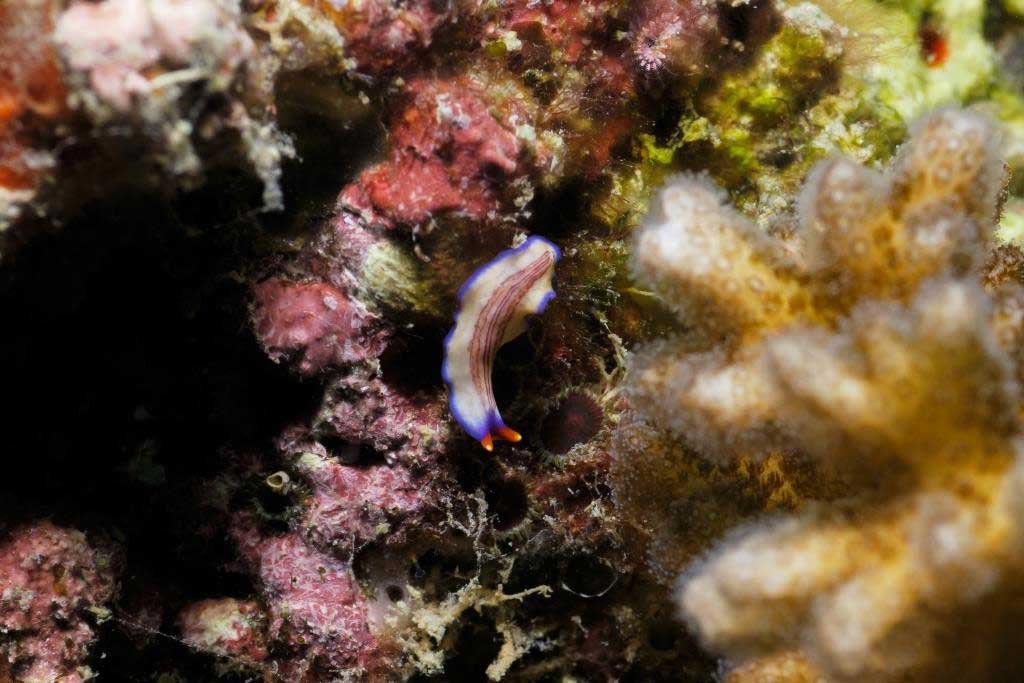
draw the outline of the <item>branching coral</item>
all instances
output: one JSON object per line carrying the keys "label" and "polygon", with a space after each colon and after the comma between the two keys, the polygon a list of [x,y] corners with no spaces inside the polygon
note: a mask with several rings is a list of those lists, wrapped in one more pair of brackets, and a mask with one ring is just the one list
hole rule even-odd
{"label": "branching coral", "polygon": [[[661,346],[640,354],[636,376],[636,403],[697,443],[710,456],[730,457],[731,449],[764,449],[822,441],[799,436],[818,415],[856,411],[856,423],[843,421],[827,430],[837,438],[848,432],[864,438],[862,427],[887,420],[867,415],[884,395],[893,396],[897,388],[872,383],[872,374],[896,385],[911,380],[919,368],[908,364],[874,370],[870,364],[909,357],[898,349],[925,343],[940,331],[931,329],[928,310],[942,307],[942,299],[972,301],[982,295],[966,285],[941,278],[959,278],[982,265],[985,244],[993,228],[1004,173],[991,130],[983,118],[946,110],[921,121],[915,139],[887,178],[841,158],[825,162],[813,172],[801,202],[800,224],[795,233],[770,239],[723,203],[723,196],[700,178],[679,178],[662,192],[636,242],[635,264],[638,277],[679,309],[682,321],[692,328],[685,343]],[[970,370],[986,351],[985,339],[955,358]],[[830,390],[851,391],[840,408],[826,405]],[[890,351],[879,360],[865,356],[883,342]],[[907,305],[918,325],[896,324]],[[947,334],[957,335],[953,327],[969,328],[973,322],[949,320]],[[857,345],[867,335],[873,343]],[[822,336],[829,327],[838,334]]]}
{"label": "branching coral", "polygon": [[708,646],[743,664],[796,651],[834,680],[926,679],[949,673],[950,653],[970,650],[969,664],[958,663],[956,676],[1000,673],[1000,653],[1014,640],[1005,629],[1020,588],[1021,540],[1018,449],[1020,393],[1017,377],[1020,289],[1012,283],[982,288],[981,277],[1006,178],[996,133],[983,117],[949,108],[923,118],[889,173],[883,176],[840,158],[821,163],[808,180],[793,229],[766,236],[725,205],[723,196],[700,178],[678,177],[661,193],[636,243],[636,276],[676,306],[690,334],[639,353],[634,369],[633,401],[644,413],[678,433],[704,456],[720,463],[779,450],[815,459],[824,477],[837,476],[861,493],[840,505],[811,507],[798,517],[744,530],[682,576],[678,592],[684,616]]}

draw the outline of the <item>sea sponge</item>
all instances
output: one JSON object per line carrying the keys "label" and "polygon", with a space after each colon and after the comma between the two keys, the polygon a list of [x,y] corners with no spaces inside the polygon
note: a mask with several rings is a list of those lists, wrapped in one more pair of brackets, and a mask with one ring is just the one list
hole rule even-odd
{"label": "sea sponge", "polygon": [[841,158],[821,162],[809,177],[794,224],[765,235],[724,203],[724,196],[699,177],[677,177],[663,190],[635,244],[636,277],[676,308],[687,333],[637,353],[631,381],[633,406],[718,465],[777,454],[816,464],[823,481],[839,478],[856,493],[840,502],[805,505],[799,515],[739,529],[679,579],[678,595],[683,616],[707,647],[724,655],[736,666],[730,680],[763,680],[772,667],[798,665],[804,677],[834,680],[987,680],[1008,674],[1004,654],[1018,645],[1011,623],[1018,618],[1024,532],[1019,515],[1024,460],[1018,457],[1021,428],[1017,354],[1021,317],[1012,314],[1023,297],[1012,277],[984,273],[1006,180],[997,133],[985,118],[970,112],[944,108],[922,119],[888,174],[878,174]]}

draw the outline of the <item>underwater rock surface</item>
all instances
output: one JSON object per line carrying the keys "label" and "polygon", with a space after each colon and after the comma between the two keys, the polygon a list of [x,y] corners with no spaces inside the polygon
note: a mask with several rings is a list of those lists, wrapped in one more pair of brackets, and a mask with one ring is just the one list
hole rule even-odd
{"label": "underwater rock surface", "polygon": [[[530,0],[429,2],[285,0],[14,0],[0,5],[0,310],[4,315],[6,476],[0,479],[0,681],[852,681],[1017,680],[1021,673],[1020,397],[1024,284],[1024,13],[1018,0]],[[480,445],[453,416],[441,366],[463,283],[500,253],[540,239],[559,255],[545,312],[502,327],[518,273],[508,269],[474,297],[495,308],[465,340],[466,356],[491,373],[478,386],[522,439]]]}

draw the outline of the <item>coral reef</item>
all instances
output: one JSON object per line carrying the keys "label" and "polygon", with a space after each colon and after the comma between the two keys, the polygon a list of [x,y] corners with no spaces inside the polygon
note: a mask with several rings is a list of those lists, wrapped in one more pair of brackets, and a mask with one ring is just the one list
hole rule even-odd
{"label": "coral reef", "polygon": [[[763,680],[765,668],[804,658],[830,680],[934,680],[951,672],[950,644],[956,642],[957,676],[977,680],[1013,670],[1003,648],[1013,646],[995,636],[1012,618],[1020,562],[1016,507],[1018,412],[1019,285],[1013,277],[984,271],[1007,177],[996,133],[982,116],[947,108],[921,119],[888,174],[882,175],[840,157],[819,164],[807,181],[793,228],[766,236],[727,206],[722,195],[701,178],[677,177],[660,194],[635,245],[637,277],[674,305],[688,329],[676,342],[662,342],[636,357],[631,398],[637,410],[674,431],[702,457],[721,464],[780,453],[787,459],[809,458],[823,484],[806,487],[811,496],[838,485],[844,496],[833,505],[807,503],[799,516],[741,528],[682,576],[678,591],[683,614],[704,642],[737,663],[736,680]],[[973,614],[987,614],[980,629]]]}
{"label": "coral reef", "polygon": [[[1004,166],[994,147],[997,139],[981,120],[947,111],[923,120],[914,145],[904,152],[888,180],[840,158],[817,167],[802,198],[800,222],[790,235],[771,242],[740,216],[723,206],[721,194],[699,180],[680,180],[663,191],[636,243],[635,256],[638,277],[679,308],[680,318],[693,324],[693,346],[683,355],[659,349],[640,361],[636,397],[640,406],[687,435],[709,456],[727,450],[760,451],[792,445],[785,432],[795,418],[812,410],[798,406],[817,390],[789,378],[785,369],[816,347],[841,344],[798,332],[802,324],[836,325],[841,319],[865,316],[856,305],[863,301],[886,300],[909,301],[927,279],[977,268],[984,257],[982,243],[993,230],[997,214],[996,201],[1004,186]],[[819,375],[823,387],[846,376],[837,367],[829,381]],[[821,450],[830,450],[831,441],[818,439]],[[878,197],[892,197],[889,204],[870,201]],[[792,327],[790,335],[776,332]],[[866,398],[865,406],[879,404]],[[853,337],[846,344],[857,348]]]}
{"label": "coral reef", "polygon": [[[964,660],[946,668],[972,680],[1014,679],[1018,415],[1024,177],[1024,18],[1016,0],[581,0],[481,2],[258,0],[14,0],[0,7],[0,304],[4,319],[6,476],[0,480],[0,621],[0,680],[585,680],[704,681],[940,678],[953,651]],[[505,345],[463,355],[490,372],[484,397],[521,435],[484,451],[456,418],[442,368],[462,285],[506,248],[551,243],[560,254],[545,314],[517,316]]]}
{"label": "coral reef", "polygon": [[[122,117],[154,139],[166,169],[175,176],[199,176],[202,163],[190,140],[192,135],[212,140],[223,129],[233,130],[240,139],[244,155],[264,183],[264,204],[278,209],[282,202],[279,184],[281,157],[293,154],[289,141],[276,131],[272,122],[258,119],[270,106],[259,85],[239,86],[247,78],[257,82],[262,76],[256,47],[241,23],[240,8],[230,3],[190,0],[154,5],[138,0],[109,0],[99,4],[75,3],[59,16],[52,37],[66,65],[66,79],[70,87],[69,102],[96,124],[110,123]],[[228,101],[217,110],[216,99],[234,90],[243,92],[243,97]],[[208,109],[204,116],[193,118],[185,115],[189,108]],[[192,92],[199,83],[199,98]],[[257,112],[257,119],[250,115],[250,108]]]}
{"label": "coral reef", "polygon": [[[13,3],[5,9],[5,49],[10,93],[5,93],[3,140],[5,163],[3,226],[10,225],[37,191],[46,190],[35,208],[39,212],[70,210],[87,195],[114,191],[125,186],[153,185],[154,179],[171,178],[185,187],[199,183],[215,156],[228,157],[227,148],[252,169],[264,184],[263,200],[266,207],[281,208],[281,160],[295,154],[290,142],[277,128],[270,116],[273,105],[265,82],[272,77],[274,65],[260,58],[259,49],[244,27],[239,5],[201,0],[176,2],[157,7],[141,1],[114,0],[102,3]],[[113,174],[95,188],[96,169],[89,159],[68,160],[69,149],[105,158],[130,158],[142,151],[152,162],[130,175]]]}

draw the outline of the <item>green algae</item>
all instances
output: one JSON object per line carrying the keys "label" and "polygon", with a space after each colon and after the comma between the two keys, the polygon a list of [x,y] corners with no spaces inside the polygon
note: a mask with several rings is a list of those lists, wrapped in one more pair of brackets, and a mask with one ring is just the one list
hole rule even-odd
{"label": "green algae", "polygon": [[[642,131],[635,136],[635,165],[611,171],[608,192],[593,203],[592,214],[602,222],[626,231],[634,227],[652,191],[672,172],[682,170],[705,172],[727,189],[738,206],[765,227],[787,220],[798,188],[815,162],[834,154],[845,154],[868,166],[882,167],[903,142],[910,122],[935,107],[953,103],[970,104],[990,112],[1006,129],[1006,154],[1013,176],[1011,196],[1024,194],[1024,97],[1001,70],[996,52],[983,33],[988,9],[984,0],[893,1],[855,0],[843,3],[825,0],[819,3],[799,2],[778,5],[780,27],[751,56],[746,64],[679,96],[685,104],[675,132],[661,139]],[[919,31],[926,24],[941,32],[949,46],[949,57],[940,64],[929,65],[919,47]]]}
{"label": "green algae", "polygon": [[996,238],[1005,243],[1009,243],[1024,247],[1024,200],[1013,199],[1004,208],[1001,220],[996,233]]}
{"label": "green algae", "polygon": [[381,241],[369,248],[363,267],[361,283],[376,304],[391,310],[404,312],[412,315],[438,318],[446,316],[446,309],[440,289],[435,287],[424,264],[405,248],[389,241]]}

